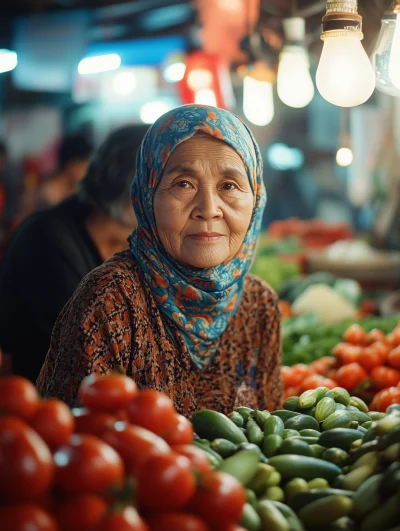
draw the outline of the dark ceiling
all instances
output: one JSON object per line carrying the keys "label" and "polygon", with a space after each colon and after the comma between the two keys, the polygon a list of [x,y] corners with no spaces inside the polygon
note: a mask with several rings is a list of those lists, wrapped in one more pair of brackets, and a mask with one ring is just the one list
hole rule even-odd
{"label": "dark ceiling", "polygon": [[[13,18],[20,15],[39,13],[54,10],[85,8],[101,8],[98,15],[103,24],[107,21],[119,21],[121,37],[144,36],[171,33],[186,33],[196,20],[195,1],[187,0],[51,0],[2,0],[2,17]],[[261,5],[260,28],[270,30],[281,36],[281,19],[295,13],[307,18],[311,47],[314,41],[318,42],[320,20],[325,8],[325,0],[260,0]],[[359,10],[364,19],[365,44],[368,50],[375,40],[379,30],[382,13],[391,5],[391,0],[359,0]],[[125,26],[125,32],[122,27]]]}

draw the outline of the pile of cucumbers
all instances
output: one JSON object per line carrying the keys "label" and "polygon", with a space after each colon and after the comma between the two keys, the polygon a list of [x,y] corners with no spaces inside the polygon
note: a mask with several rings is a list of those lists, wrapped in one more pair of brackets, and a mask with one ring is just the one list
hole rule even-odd
{"label": "pile of cucumbers", "polygon": [[369,412],[366,404],[360,398],[352,397],[344,388],[308,390],[299,397],[290,397],[283,403],[283,409],[272,412],[240,407],[227,416],[211,410],[203,410],[194,414],[192,421],[196,435],[194,444],[205,452],[216,469],[236,477],[246,489],[247,499],[241,524],[247,531],[308,531],[317,530],[400,531],[400,405],[391,406],[386,413]]}

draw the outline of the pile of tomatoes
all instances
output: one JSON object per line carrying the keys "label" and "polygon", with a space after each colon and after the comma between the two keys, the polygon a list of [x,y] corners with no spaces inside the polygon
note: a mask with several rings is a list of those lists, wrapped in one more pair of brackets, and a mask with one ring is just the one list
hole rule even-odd
{"label": "pile of tomatoes", "polygon": [[239,521],[245,501],[245,491],[233,477],[213,471],[206,454],[191,444],[193,440],[193,430],[190,422],[177,413],[171,400],[165,395],[150,389],[140,391],[131,379],[123,375],[115,374],[106,376],[90,375],[81,383],[78,402],[83,406],[71,410],[64,402],[54,399],[40,400],[35,387],[28,380],[15,376],[0,378],[0,527],[4,531],[240,531]]}
{"label": "pile of tomatoes", "polygon": [[303,391],[321,386],[332,388],[337,386],[342,387],[370,402],[370,409],[384,412],[391,404],[400,404],[400,324],[387,336],[381,330],[375,329],[367,333],[359,325],[355,324],[347,329],[343,336],[343,342],[338,344],[333,350],[334,357],[324,357],[308,365],[299,364],[291,367],[283,367],[282,374],[285,386],[285,397],[299,395]]}

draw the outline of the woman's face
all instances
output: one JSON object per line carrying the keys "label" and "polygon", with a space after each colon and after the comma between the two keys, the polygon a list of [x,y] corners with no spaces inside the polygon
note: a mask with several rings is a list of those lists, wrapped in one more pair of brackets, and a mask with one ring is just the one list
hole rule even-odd
{"label": "woman's face", "polygon": [[167,252],[174,258],[190,266],[201,269],[217,266],[235,255],[243,242],[252,217],[253,205],[253,195],[243,161],[233,148],[221,141],[206,135],[196,135],[178,146],[173,152],[167,163],[160,183],[154,196],[154,211],[157,229],[161,241]]}

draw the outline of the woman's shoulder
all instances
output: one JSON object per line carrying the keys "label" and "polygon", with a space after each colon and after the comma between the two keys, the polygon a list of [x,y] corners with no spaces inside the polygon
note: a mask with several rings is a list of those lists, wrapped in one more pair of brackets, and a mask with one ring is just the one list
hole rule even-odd
{"label": "woman's shoulder", "polygon": [[278,297],[276,293],[270,285],[256,276],[250,273],[245,275],[244,284],[244,289],[243,294],[244,298],[250,302],[260,301],[260,305],[262,303],[271,303],[278,304]]}
{"label": "woman's shoulder", "polygon": [[142,284],[137,266],[129,250],[126,250],[115,255],[98,267],[90,272],[81,282],[75,294],[80,296],[84,293],[87,294],[92,293],[98,298],[105,296],[109,296],[112,291],[126,292],[130,295],[142,290]]}

